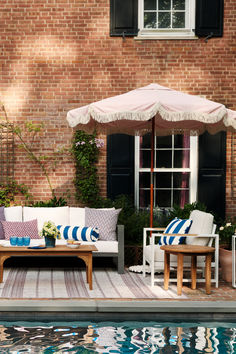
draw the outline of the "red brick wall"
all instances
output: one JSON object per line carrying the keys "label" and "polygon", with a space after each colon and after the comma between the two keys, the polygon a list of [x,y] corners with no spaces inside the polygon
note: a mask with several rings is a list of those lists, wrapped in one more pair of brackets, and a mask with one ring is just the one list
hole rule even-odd
{"label": "red brick wall", "polygon": [[[69,145],[72,137],[72,131],[68,126],[65,118],[68,110],[91,102],[154,82],[193,94],[204,95],[210,99],[219,101],[231,108],[236,109],[235,97],[236,79],[235,57],[236,51],[236,0],[225,0],[224,38],[211,38],[206,44],[203,39],[195,40],[149,40],[137,41],[132,38],[123,39],[109,36],[109,0],[46,0],[8,0],[0,3],[1,82],[1,99],[5,105],[11,120],[18,122],[29,120],[37,122],[44,122],[46,131],[39,144],[43,152],[64,144]],[[16,179],[28,185],[36,198],[47,200],[50,196],[49,189],[39,170],[20,152],[16,153]],[[70,189],[74,193],[73,184],[74,170],[73,161],[69,156],[65,156],[55,171],[51,173],[52,181],[58,196]],[[235,213],[235,200],[232,195],[230,173],[232,165],[231,149],[228,147],[227,174],[227,214]],[[99,175],[102,194],[106,194],[106,153],[103,149],[99,169]],[[73,197],[70,203],[75,203]]]}

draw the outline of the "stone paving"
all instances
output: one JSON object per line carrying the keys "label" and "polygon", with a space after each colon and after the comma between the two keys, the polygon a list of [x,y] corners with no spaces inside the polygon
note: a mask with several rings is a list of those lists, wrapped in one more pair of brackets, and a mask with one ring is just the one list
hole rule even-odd
{"label": "stone paving", "polygon": [[[187,301],[236,301],[236,288],[232,288],[232,284],[224,282],[225,281],[220,281],[219,283],[219,287],[217,288],[216,289],[214,285],[212,285],[211,290],[211,294],[207,295],[205,291],[205,287],[204,283],[197,284],[197,288],[196,290],[192,290],[189,283],[183,286],[183,293],[187,295],[188,297]],[[171,300],[174,301],[182,301],[182,299],[177,299],[175,300]]]}

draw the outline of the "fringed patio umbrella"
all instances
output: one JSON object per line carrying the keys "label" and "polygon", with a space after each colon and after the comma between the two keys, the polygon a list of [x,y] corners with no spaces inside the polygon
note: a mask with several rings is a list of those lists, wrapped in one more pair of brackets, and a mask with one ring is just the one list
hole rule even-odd
{"label": "fringed patio umbrella", "polygon": [[95,131],[106,134],[123,133],[133,135],[143,135],[149,132],[152,132],[151,155],[150,210],[150,227],[153,227],[153,204],[154,140],[155,135],[162,136],[174,134],[181,134],[198,135],[206,131],[212,134],[222,131],[235,131],[236,127],[236,111],[229,110],[222,104],[205,99],[198,96],[186,94],[154,83],[147,86],[130,91],[120,95],[104,99],[76,109],[69,111],[67,115],[67,119],[70,126],[90,133]]}

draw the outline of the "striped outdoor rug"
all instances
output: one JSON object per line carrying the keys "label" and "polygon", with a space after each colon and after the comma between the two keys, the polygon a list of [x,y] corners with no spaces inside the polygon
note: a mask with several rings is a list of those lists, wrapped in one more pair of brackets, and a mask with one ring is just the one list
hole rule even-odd
{"label": "striped outdoor rug", "polygon": [[67,299],[69,298],[90,299],[156,299],[187,298],[187,295],[177,296],[176,285],[170,285],[169,290],[165,291],[162,286],[156,286],[151,289],[149,277],[143,278],[142,274],[133,273],[128,271],[123,274],[118,274],[115,269],[94,269],[93,274],[93,290],[89,290],[88,284],[86,282],[86,273],[84,269],[73,269],[25,268],[4,268],[4,282],[0,284],[0,298],[9,299]]}

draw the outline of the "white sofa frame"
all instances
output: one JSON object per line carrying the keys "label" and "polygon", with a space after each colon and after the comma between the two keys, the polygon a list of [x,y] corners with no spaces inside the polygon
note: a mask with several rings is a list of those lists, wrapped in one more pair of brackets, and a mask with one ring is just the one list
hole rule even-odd
{"label": "white sofa frame", "polygon": [[[143,249],[150,244],[151,248],[151,261],[149,262],[145,256],[145,252],[143,252],[143,276],[146,277],[146,263],[148,263],[150,267],[151,273],[151,286],[153,286],[158,282],[163,282],[164,278],[162,279],[155,277],[155,272],[164,272],[164,261],[154,261],[155,246],[157,245],[157,241],[163,234],[162,232],[166,229],[160,228],[143,228]],[[214,223],[212,229],[212,234],[164,234],[170,236],[180,237],[184,236],[186,237],[209,238],[208,246],[215,246],[215,251],[214,260],[211,265],[214,270],[214,277],[211,279],[212,283],[215,283],[215,287],[218,288],[219,268],[219,235],[215,234],[216,226]],[[201,257],[200,262],[197,262],[197,267],[201,269],[204,274],[205,261],[205,257]],[[177,267],[177,258],[175,257],[176,260],[172,261],[174,257],[171,257],[170,264],[171,267]],[[191,263],[188,261],[186,261],[186,257],[184,257],[184,267],[191,267]],[[182,282],[189,282],[192,280],[189,278],[184,278]],[[177,282],[177,278],[170,278],[170,281]],[[205,279],[197,279],[198,282],[205,282]]]}

